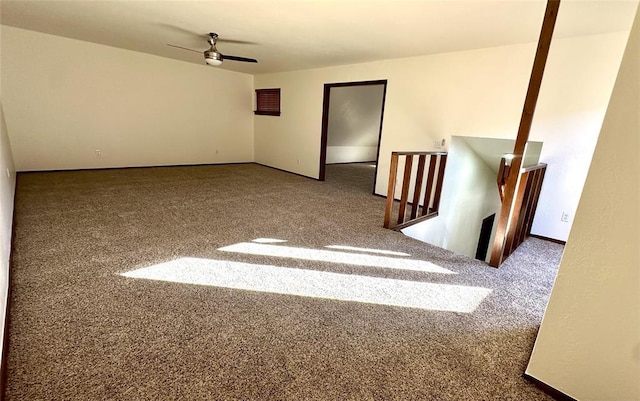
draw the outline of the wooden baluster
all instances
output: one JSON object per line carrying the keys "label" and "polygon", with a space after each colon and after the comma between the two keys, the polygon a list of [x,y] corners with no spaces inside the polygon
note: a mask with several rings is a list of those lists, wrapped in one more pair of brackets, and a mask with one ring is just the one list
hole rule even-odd
{"label": "wooden baluster", "polygon": [[514,248],[514,242],[517,230],[517,226],[520,219],[520,215],[525,191],[529,173],[527,172],[521,174],[518,185],[516,189],[516,194],[514,204],[512,208],[513,212],[508,229],[507,233],[505,246],[503,252],[503,256],[506,257],[510,255]]}
{"label": "wooden baluster", "polygon": [[535,211],[536,211],[541,189],[544,177],[546,170],[546,165],[545,165],[539,169],[535,170],[535,183],[534,190],[532,196],[532,203],[531,203],[526,222],[525,233],[524,231],[525,237],[530,235],[533,220],[535,216]]}
{"label": "wooden baluster", "polygon": [[384,222],[384,228],[390,228],[390,223],[394,200],[395,195],[396,181],[398,166],[398,152],[393,152],[391,156],[390,172],[389,176],[388,185],[387,197],[386,204]]}
{"label": "wooden baluster", "polygon": [[422,211],[421,216],[425,216],[425,215],[429,214],[434,179],[437,160],[437,156],[430,155],[430,161],[426,185]]}
{"label": "wooden baluster", "polygon": [[438,166],[438,175],[436,185],[436,191],[434,197],[433,208],[432,212],[437,213],[439,210],[439,204],[440,202],[444,176],[447,158],[447,154],[440,156],[440,162]]}
{"label": "wooden baluster", "polygon": [[423,178],[426,159],[426,155],[420,155],[419,157],[418,166],[414,188],[414,192],[411,211],[410,219],[416,219],[419,207],[420,196],[422,187]]}
{"label": "wooden baluster", "polygon": [[413,155],[406,155],[405,160],[405,166],[402,187],[401,197],[397,223],[400,224],[404,223],[406,208],[408,201],[408,196],[411,177]]}
{"label": "wooden baluster", "polygon": [[525,210],[522,223],[521,230],[519,233],[518,243],[521,244],[528,236],[533,213],[533,209],[532,209],[536,194],[539,177],[540,170],[532,170],[530,177],[530,189],[527,195]]}
{"label": "wooden baluster", "polygon": [[532,200],[533,187],[535,180],[536,174],[536,170],[532,170],[527,176],[526,187],[522,201],[521,212],[517,224],[516,228],[517,228],[512,249],[512,251],[518,248],[525,238],[525,233],[526,218],[531,206]]}

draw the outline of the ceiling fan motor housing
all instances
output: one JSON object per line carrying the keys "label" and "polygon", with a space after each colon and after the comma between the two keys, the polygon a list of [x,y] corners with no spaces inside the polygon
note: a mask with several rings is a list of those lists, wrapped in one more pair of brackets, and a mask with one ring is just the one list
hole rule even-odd
{"label": "ceiling fan motor housing", "polygon": [[214,50],[210,49],[204,52],[205,59],[211,59],[215,60],[222,61],[222,55],[218,52]]}
{"label": "ceiling fan motor housing", "polygon": [[216,42],[219,36],[215,33],[210,33],[210,38],[208,41],[211,47],[208,50],[204,51],[205,60],[207,64],[212,65],[220,65],[223,60],[222,54],[219,53],[216,48]]}

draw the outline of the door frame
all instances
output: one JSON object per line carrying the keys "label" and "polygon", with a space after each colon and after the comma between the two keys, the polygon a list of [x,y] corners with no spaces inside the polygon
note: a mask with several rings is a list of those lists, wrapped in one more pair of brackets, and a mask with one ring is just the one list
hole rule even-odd
{"label": "door frame", "polygon": [[383,91],[379,130],[376,157],[376,162],[374,182],[372,192],[375,193],[375,188],[376,184],[381,140],[387,89],[388,81],[385,79],[381,80],[360,81],[350,82],[328,83],[324,84],[323,111],[322,118],[321,147],[319,173],[318,181],[325,181],[327,144],[328,134],[328,125],[330,98],[331,88],[339,87],[360,86],[364,86],[383,85]]}

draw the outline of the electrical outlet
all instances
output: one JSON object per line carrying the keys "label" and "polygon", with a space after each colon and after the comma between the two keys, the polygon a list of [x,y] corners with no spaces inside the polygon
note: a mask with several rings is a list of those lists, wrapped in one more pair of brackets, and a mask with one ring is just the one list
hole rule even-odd
{"label": "electrical outlet", "polygon": [[568,213],[566,212],[562,212],[561,219],[562,222],[569,222],[570,217]]}
{"label": "electrical outlet", "polygon": [[97,149],[95,150],[95,154],[97,158],[101,158],[102,154],[101,150]]}
{"label": "electrical outlet", "polygon": [[434,143],[434,147],[437,149],[443,149],[446,143],[446,141],[444,138],[440,140],[435,140]]}

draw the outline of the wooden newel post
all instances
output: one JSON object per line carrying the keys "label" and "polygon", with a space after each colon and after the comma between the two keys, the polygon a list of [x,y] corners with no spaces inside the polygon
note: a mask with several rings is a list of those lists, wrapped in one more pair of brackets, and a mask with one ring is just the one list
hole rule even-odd
{"label": "wooden newel post", "polygon": [[504,190],[504,197],[497,224],[495,237],[489,264],[494,267],[499,267],[503,260],[506,235],[509,226],[513,205],[514,197],[526,144],[528,140],[537,101],[538,97],[557,16],[561,0],[548,0],[543,23],[526,96],[513,154],[510,171]]}

